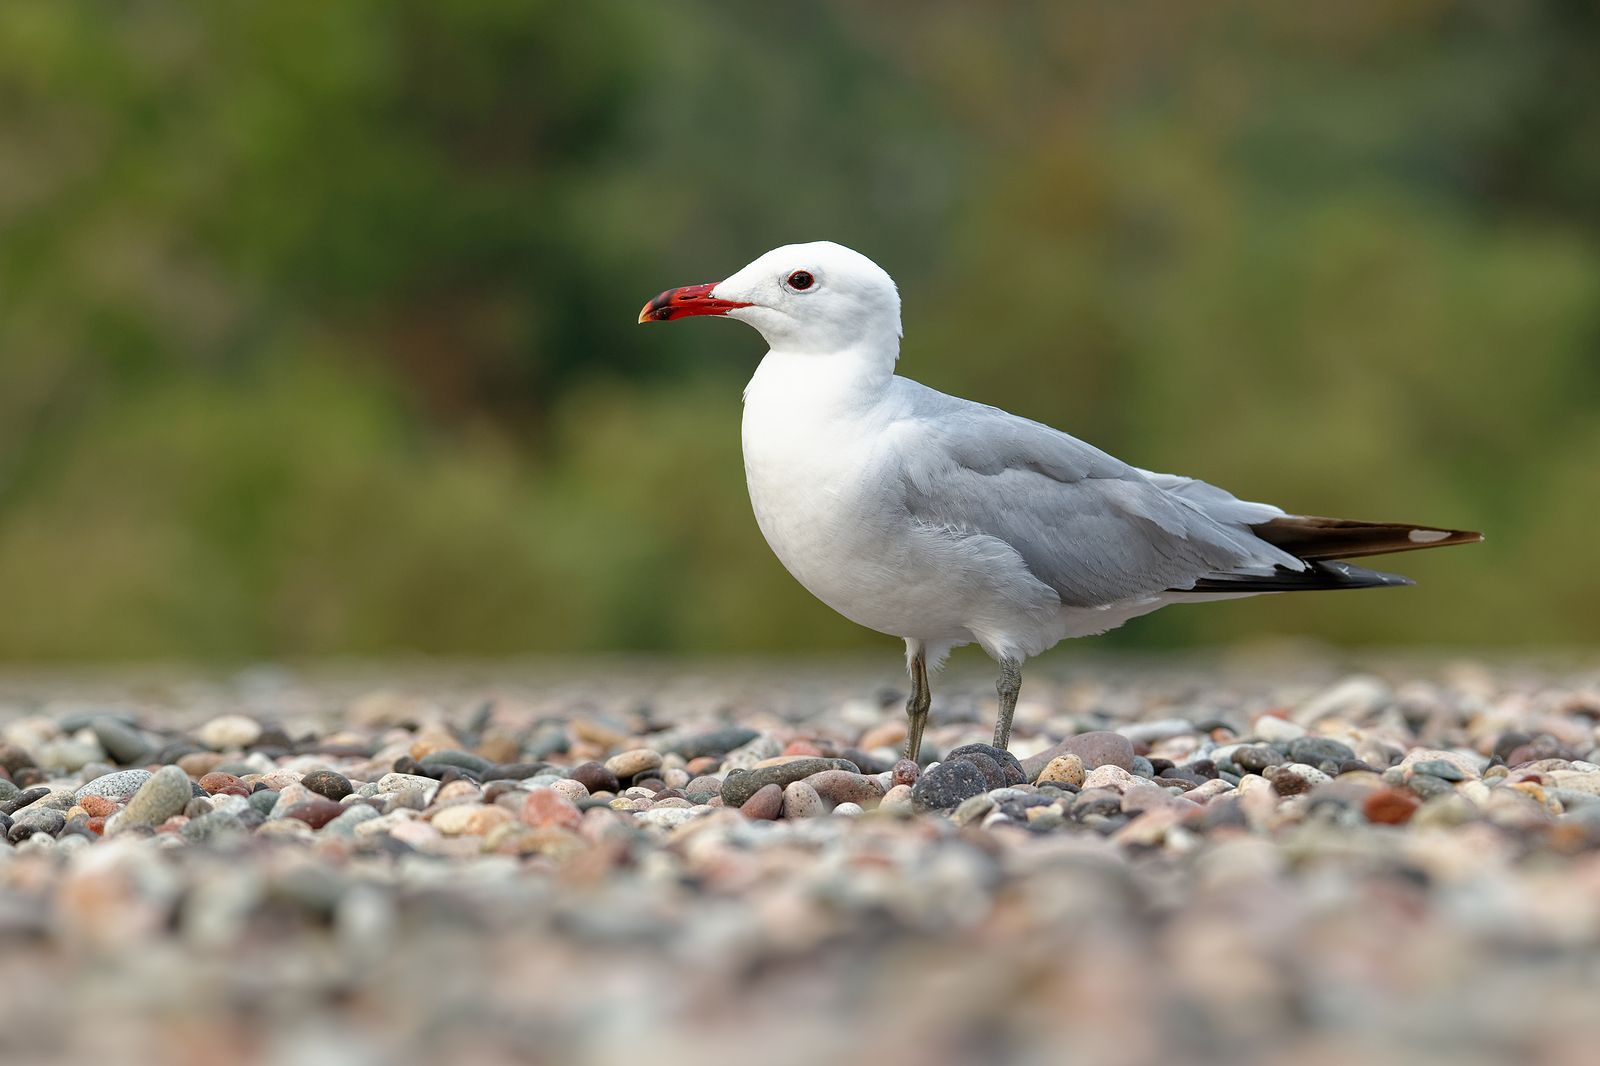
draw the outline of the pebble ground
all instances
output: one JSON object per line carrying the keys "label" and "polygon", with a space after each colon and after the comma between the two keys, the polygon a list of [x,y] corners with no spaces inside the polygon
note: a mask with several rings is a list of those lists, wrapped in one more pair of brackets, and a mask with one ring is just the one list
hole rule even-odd
{"label": "pebble ground", "polygon": [[958,673],[939,682],[921,767],[900,760],[904,718],[879,663],[719,669],[628,664],[297,673],[261,669],[224,680],[120,674],[0,678],[0,1062],[451,1063],[1235,1063],[1591,1064],[1600,1031],[1600,667],[1432,660],[1341,662],[1264,654],[1245,660],[1052,660],[1028,673],[1010,754],[987,747],[995,703],[986,675]]}

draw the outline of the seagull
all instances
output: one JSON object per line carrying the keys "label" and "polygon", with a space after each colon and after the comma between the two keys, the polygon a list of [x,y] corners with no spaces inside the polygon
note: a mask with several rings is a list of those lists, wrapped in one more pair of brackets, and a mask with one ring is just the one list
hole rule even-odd
{"label": "seagull", "polygon": [[899,291],[889,274],[861,253],[825,240],[775,248],[720,282],[668,289],[644,305],[640,324],[704,315],[735,319],[754,327],[770,346],[744,392],[742,443],[748,491],[758,527],[783,565],[813,595],[850,621],[905,641],[910,688],[906,758],[917,761],[931,704],[928,677],[955,647],[976,643],[999,665],[996,748],[1007,749],[1025,661],[1067,638],[1100,634],[1167,605],[1284,592],[1402,586],[1410,579],[1353,565],[1350,558],[1480,541],[1474,531],[1296,515],[1269,504],[1246,501],[1202,480],[1136,468],[1071,435],[994,407],[947,395],[895,373],[902,337]]}

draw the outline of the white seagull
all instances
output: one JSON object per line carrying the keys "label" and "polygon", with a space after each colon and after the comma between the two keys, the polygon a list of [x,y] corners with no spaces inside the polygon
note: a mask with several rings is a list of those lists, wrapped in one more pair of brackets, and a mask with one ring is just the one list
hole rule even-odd
{"label": "white seagull", "polygon": [[995,747],[1007,748],[1024,660],[1068,638],[1101,633],[1169,604],[1279,592],[1407,585],[1410,580],[1338,561],[1353,557],[1479,541],[1475,532],[1291,515],[1269,504],[1244,501],[1202,480],[1138,469],[1066,433],[987,405],[952,397],[895,374],[902,336],[899,294],[889,274],[863,255],[830,241],[775,248],[721,282],[667,290],[643,307],[639,323],[706,314],[736,319],[756,328],[770,348],[745,390],[742,441],[749,494],[760,530],[786,569],[815,596],[853,622],[905,640],[911,685],[907,757],[917,760],[931,701],[927,675],[955,647],[975,642],[1000,665]]}

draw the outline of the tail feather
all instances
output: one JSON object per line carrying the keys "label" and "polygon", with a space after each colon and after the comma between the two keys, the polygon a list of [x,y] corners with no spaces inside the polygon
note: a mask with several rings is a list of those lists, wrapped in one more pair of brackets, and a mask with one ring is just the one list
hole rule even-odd
{"label": "tail feather", "polygon": [[1341,560],[1352,558],[1482,541],[1481,533],[1393,523],[1373,523],[1308,516],[1283,516],[1249,527],[1258,538],[1308,563],[1301,571],[1281,567],[1270,573],[1228,573],[1207,575],[1190,588],[1169,591],[1211,594],[1275,592],[1406,586],[1415,582],[1402,576],[1363,568]]}
{"label": "tail feather", "polygon": [[1478,542],[1483,539],[1482,533],[1396,523],[1374,523],[1309,516],[1283,516],[1251,527],[1251,531],[1259,538],[1291,554],[1308,561],[1351,558]]}

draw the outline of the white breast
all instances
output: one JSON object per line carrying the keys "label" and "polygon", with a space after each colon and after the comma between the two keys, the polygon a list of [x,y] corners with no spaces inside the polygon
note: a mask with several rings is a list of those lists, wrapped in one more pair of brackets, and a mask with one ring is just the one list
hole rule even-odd
{"label": "white breast", "polygon": [[819,366],[816,358],[768,355],[746,391],[742,438],[748,486],[755,517],[768,543],[785,567],[814,595],[847,618],[883,633],[945,643],[963,643],[974,639],[969,623],[985,609],[993,567],[975,567],[960,543],[943,532],[919,527],[906,512],[899,483],[900,463],[893,449],[893,396],[890,387],[868,388],[845,367]]}

